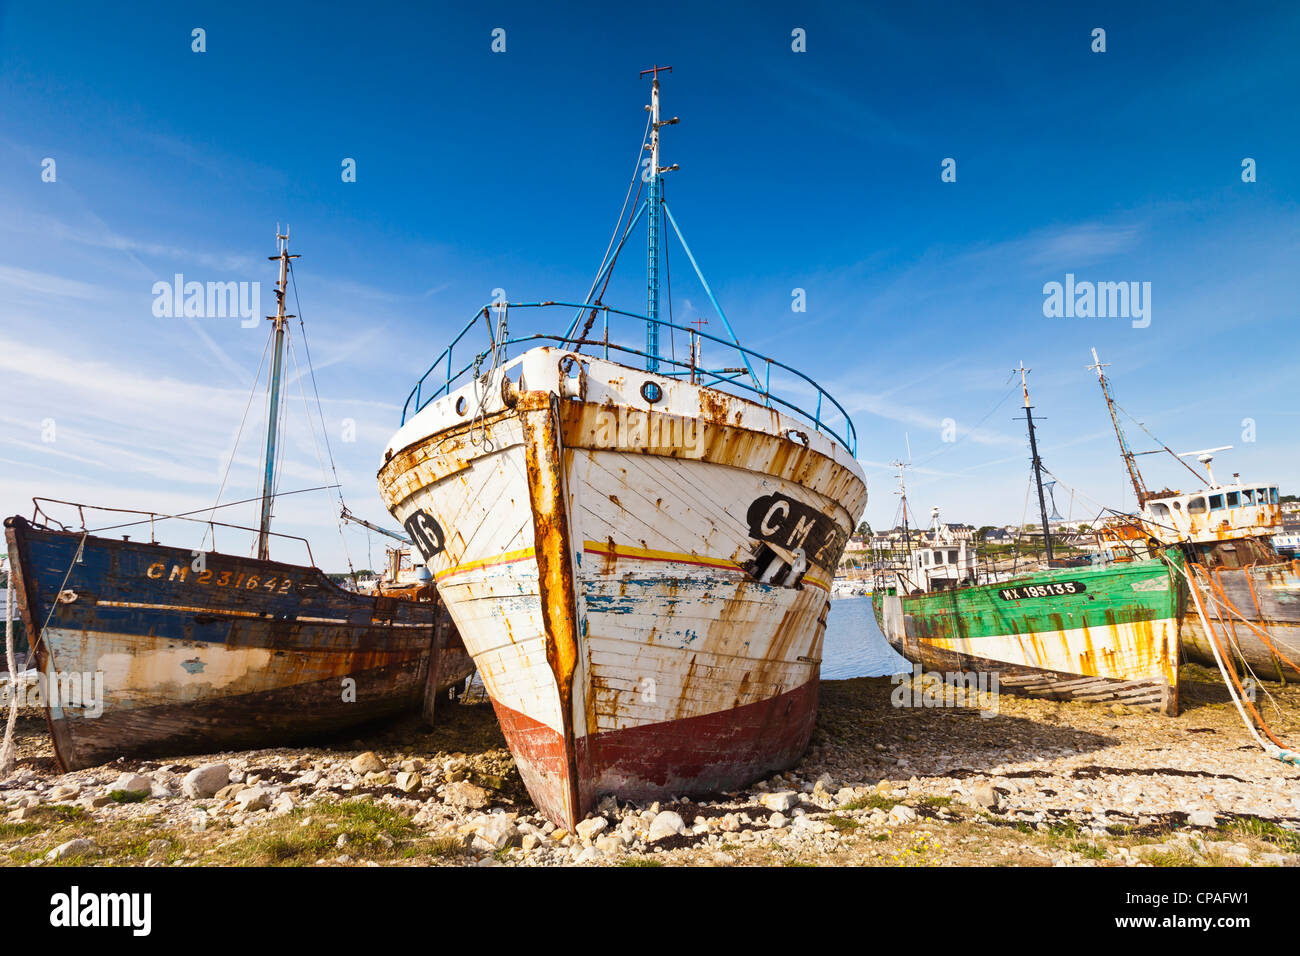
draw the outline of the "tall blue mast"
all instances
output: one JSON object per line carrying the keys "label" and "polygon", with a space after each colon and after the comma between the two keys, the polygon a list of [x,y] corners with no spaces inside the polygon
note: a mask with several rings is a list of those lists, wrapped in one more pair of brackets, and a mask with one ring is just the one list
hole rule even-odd
{"label": "tall blue mast", "polygon": [[671,72],[671,67],[656,67],[641,72],[641,76],[652,74],[651,104],[646,108],[651,112],[650,142],[646,148],[650,151],[648,174],[649,189],[647,202],[648,224],[647,308],[647,369],[653,372],[659,369],[659,303],[660,291],[659,276],[661,253],[660,229],[663,213],[663,203],[661,173],[679,168],[675,165],[666,168],[659,166],[659,127],[678,123],[677,117],[661,122],[660,117],[658,71]]}

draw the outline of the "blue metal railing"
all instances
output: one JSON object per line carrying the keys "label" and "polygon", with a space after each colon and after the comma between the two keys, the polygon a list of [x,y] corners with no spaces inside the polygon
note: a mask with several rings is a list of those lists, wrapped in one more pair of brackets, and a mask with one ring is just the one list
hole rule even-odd
{"label": "blue metal railing", "polygon": [[[456,368],[453,357],[455,349],[480,321],[484,322],[489,340],[499,349],[522,343],[543,344],[549,342],[576,350],[585,347],[601,348],[607,360],[611,351],[644,359],[651,358],[646,351],[615,343],[609,338],[609,318],[613,315],[645,322],[647,317],[603,305],[546,301],[529,303],[492,304],[481,307],[412,388],[403,407],[402,423],[439,397],[449,394],[458,383],[472,372],[476,375],[491,354],[490,350],[474,352],[472,359],[462,366]],[[722,387],[755,394],[768,406],[778,405],[809,421],[817,431],[827,434],[856,456],[856,432],[848,414],[841,404],[812,379],[790,366],[750,349],[694,328],[689,328],[660,319],[657,324],[738,351],[745,367],[712,369],[693,367],[689,362],[662,355],[657,356],[662,368],[656,374],[666,377],[694,374],[701,377],[700,385],[711,388]],[[496,309],[543,308],[548,307],[579,309],[580,313],[601,312],[604,318],[602,338],[583,338],[573,332],[576,322],[572,324],[568,336],[540,333],[495,342],[491,313]],[[773,367],[794,376],[812,388],[816,394],[815,410],[810,411],[774,393],[770,385]],[[826,402],[842,417],[842,424],[823,420],[823,412]],[[429,392],[425,383],[440,370],[444,382]],[[766,366],[761,383],[755,365]]]}

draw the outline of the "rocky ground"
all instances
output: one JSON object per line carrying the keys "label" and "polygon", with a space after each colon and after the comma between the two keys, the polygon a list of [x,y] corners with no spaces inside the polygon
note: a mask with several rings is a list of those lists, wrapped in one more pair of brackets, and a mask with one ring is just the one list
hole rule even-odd
{"label": "rocky ground", "polygon": [[[738,793],[636,806],[608,799],[571,834],[542,819],[528,799],[488,703],[481,698],[439,708],[439,726],[431,731],[412,719],[356,740],[156,761],[127,760],[81,772],[59,775],[42,719],[30,715],[19,722],[19,767],[0,783],[0,864],[11,865],[640,865],[1296,865],[1300,860],[1300,769],[1266,757],[1248,737],[1216,679],[1194,668],[1185,674],[1182,715],[1172,718],[1098,705],[1062,704],[1003,696],[996,717],[956,708],[894,708],[889,678],[823,682],[821,709],[811,749],[799,766]],[[1300,743],[1300,685],[1269,685],[1260,707],[1280,739]]]}

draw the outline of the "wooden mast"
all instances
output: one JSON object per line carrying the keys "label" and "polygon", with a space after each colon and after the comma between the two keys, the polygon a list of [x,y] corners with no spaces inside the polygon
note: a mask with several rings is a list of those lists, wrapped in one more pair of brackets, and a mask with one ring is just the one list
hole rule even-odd
{"label": "wooden mast", "polygon": [[1095,363],[1087,368],[1096,372],[1105,398],[1127,470],[1137,498],[1138,508],[1142,509],[1150,496],[1135,461],[1135,456],[1128,444],[1124,433],[1118,419],[1116,407],[1110,394],[1103,370],[1106,365],[1100,362],[1095,346],[1091,351]]}

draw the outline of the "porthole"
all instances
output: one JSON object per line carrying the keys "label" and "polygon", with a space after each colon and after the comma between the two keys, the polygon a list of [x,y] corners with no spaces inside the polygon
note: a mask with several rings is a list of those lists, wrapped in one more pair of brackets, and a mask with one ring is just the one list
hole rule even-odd
{"label": "porthole", "polygon": [[661,387],[658,383],[651,381],[647,381],[641,386],[640,393],[644,400],[651,404],[656,403],[662,399],[663,395],[663,391]]}
{"label": "porthole", "polygon": [[462,395],[457,400],[455,404],[455,410],[458,415],[462,416],[466,413],[468,405],[466,397]]}

